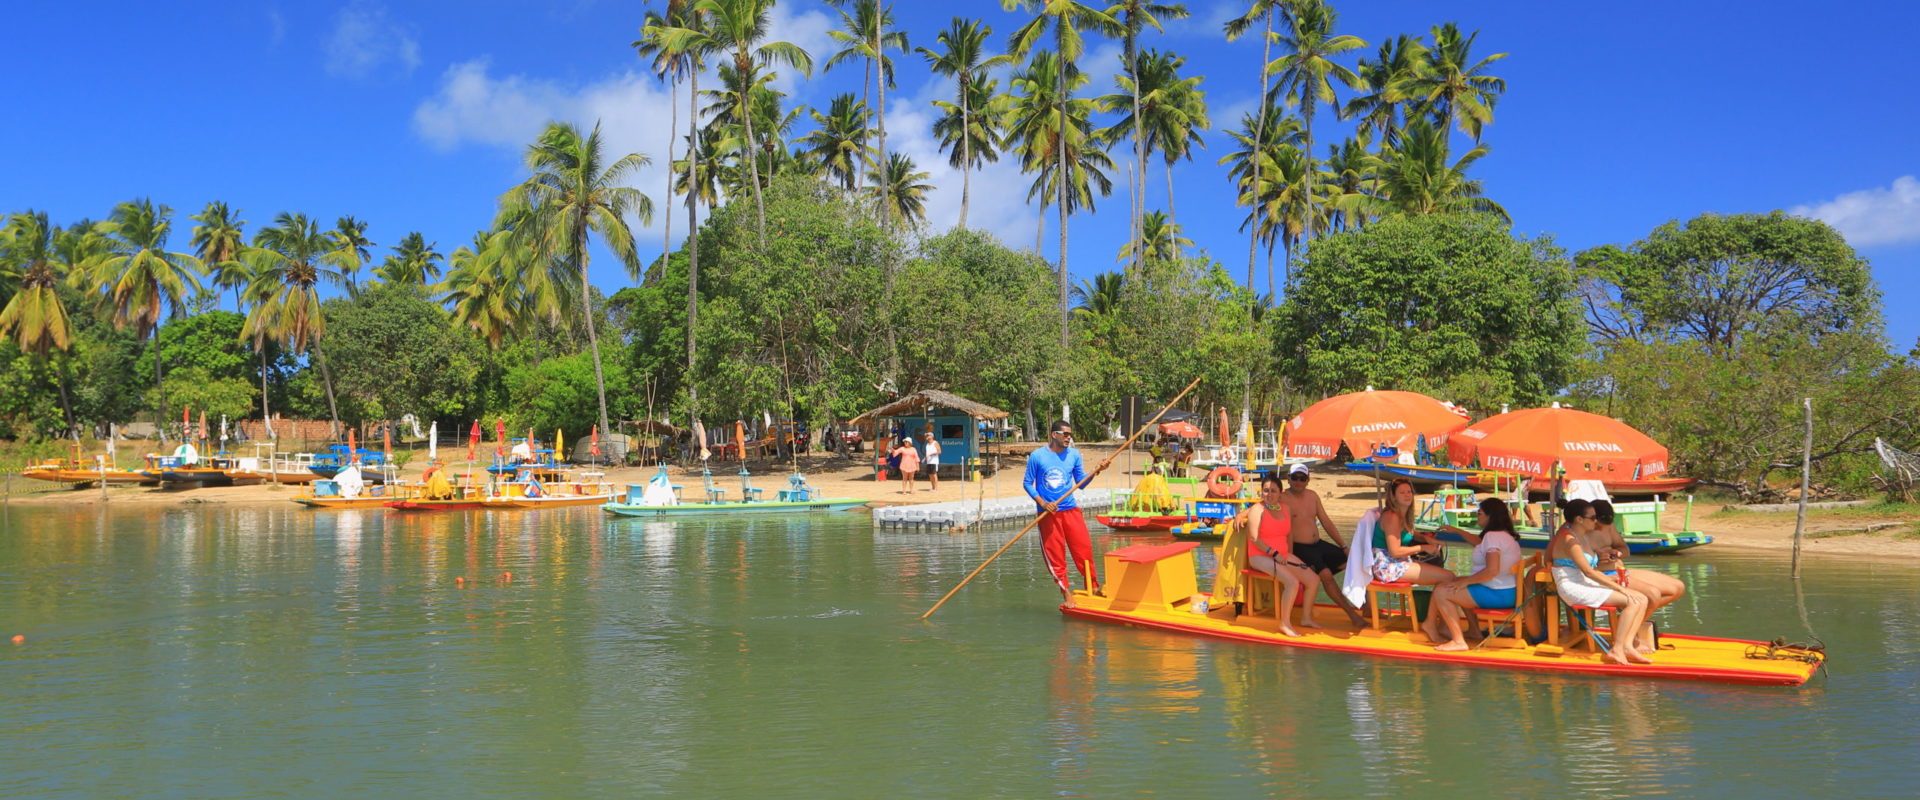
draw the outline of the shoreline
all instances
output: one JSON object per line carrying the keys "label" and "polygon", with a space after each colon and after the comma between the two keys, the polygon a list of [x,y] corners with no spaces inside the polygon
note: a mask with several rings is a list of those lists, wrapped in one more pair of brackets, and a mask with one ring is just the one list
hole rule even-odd
{"label": "shoreline", "polygon": [[[875,482],[872,450],[849,457],[828,453],[808,453],[798,460],[807,481],[830,497],[865,498],[869,505],[854,512],[895,505],[1025,496],[1020,486],[1022,457],[1006,457],[1003,469],[977,482],[943,478],[936,493],[922,476],[913,495],[901,494],[899,481]],[[1913,535],[1914,518],[1852,514],[1844,517],[1810,509],[1803,555],[1920,557],[1920,536]],[[1713,548],[1790,553],[1796,514],[1792,512],[1721,511],[1734,504],[1695,501],[1691,527],[1714,537]],[[306,490],[303,486],[262,484],[181,489],[116,485],[108,490],[107,504],[143,508],[210,504],[292,508],[291,498]],[[1336,468],[1315,470],[1313,484],[1344,537],[1373,502],[1373,489],[1338,485],[1350,475]],[[98,487],[77,490],[13,476],[12,491],[0,501],[25,507],[95,505],[102,501]],[[1132,471],[1146,462],[1142,452],[1130,459],[1124,455],[1088,487],[1130,489],[1140,478]],[[794,463],[754,461],[748,463],[751,485],[770,492],[785,485]],[[714,485],[736,496],[740,487],[739,462],[710,463]],[[605,480],[618,484],[644,482],[656,472],[656,466],[605,468]],[[700,471],[668,466],[669,474],[692,495],[704,486]],[[1661,520],[1664,529],[1681,530],[1687,516],[1685,497],[1669,505]],[[1080,445],[1090,467],[1113,451],[1112,446]],[[401,470],[404,479],[415,480],[424,470],[423,458]],[[1902,523],[1875,532],[1847,532],[1882,523]]]}

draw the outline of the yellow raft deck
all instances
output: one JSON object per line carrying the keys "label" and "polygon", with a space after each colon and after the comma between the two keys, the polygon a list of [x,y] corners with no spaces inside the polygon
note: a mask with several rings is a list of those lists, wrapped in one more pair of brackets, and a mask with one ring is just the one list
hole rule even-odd
{"label": "yellow raft deck", "polygon": [[1303,635],[1297,638],[1280,635],[1270,602],[1265,613],[1236,613],[1231,602],[1198,614],[1191,605],[1197,594],[1191,542],[1168,545],[1138,545],[1106,553],[1104,597],[1081,590],[1074,594],[1075,607],[1060,607],[1068,617],[1194,634],[1250,643],[1353,653],[1434,663],[1627,677],[1795,686],[1805,683],[1820,664],[1804,661],[1748,658],[1750,648],[1766,648],[1761,642],[1662,633],[1653,664],[1624,666],[1603,662],[1596,648],[1580,649],[1519,643],[1497,647],[1492,643],[1463,652],[1437,652],[1424,636],[1409,630],[1356,629],[1336,606],[1316,606],[1314,618],[1322,628],[1294,627]]}

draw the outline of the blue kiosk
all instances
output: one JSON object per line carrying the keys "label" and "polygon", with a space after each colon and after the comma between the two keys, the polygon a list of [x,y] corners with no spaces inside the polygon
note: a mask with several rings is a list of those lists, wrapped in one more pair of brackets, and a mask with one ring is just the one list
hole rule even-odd
{"label": "blue kiosk", "polygon": [[983,441],[980,434],[980,422],[1004,420],[1010,413],[944,391],[928,389],[914,392],[854,418],[850,423],[873,430],[872,440],[877,443],[887,439],[887,450],[896,445],[902,436],[911,437],[924,457],[925,444],[921,433],[931,431],[941,446],[941,472],[964,478],[963,468],[966,463],[978,463],[987,471],[998,469],[998,455],[991,442]]}

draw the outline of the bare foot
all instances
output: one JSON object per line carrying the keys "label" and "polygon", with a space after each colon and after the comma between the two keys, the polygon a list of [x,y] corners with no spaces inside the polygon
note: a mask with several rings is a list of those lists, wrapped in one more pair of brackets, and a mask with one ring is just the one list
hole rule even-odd
{"label": "bare foot", "polygon": [[1323,627],[1314,620],[1310,614],[1303,615],[1298,624],[1301,628],[1313,628],[1318,629]]}
{"label": "bare foot", "polygon": [[1468,650],[1468,645],[1462,640],[1451,640],[1435,646],[1435,651],[1448,652],[1456,652]]}
{"label": "bare foot", "polygon": [[1070,609],[1078,607],[1077,603],[1071,596],[1067,596],[1061,607]]}
{"label": "bare foot", "polygon": [[1633,663],[1628,660],[1618,650],[1608,652],[1602,656],[1602,661],[1623,666],[1631,666]]}
{"label": "bare foot", "polygon": [[1632,652],[1628,652],[1625,657],[1630,662],[1636,664],[1650,664],[1654,663],[1650,658],[1636,651]]}
{"label": "bare foot", "polygon": [[1279,630],[1281,635],[1291,638],[1298,638],[1302,635],[1297,631],[1290,627],[1285,625],[1280,625]]}
{"label": "bare foot", "polygon": [[1358,614],[1349,614],[1351,624],[1356,628],[1365,628],[1369,625],[1367,618]]}

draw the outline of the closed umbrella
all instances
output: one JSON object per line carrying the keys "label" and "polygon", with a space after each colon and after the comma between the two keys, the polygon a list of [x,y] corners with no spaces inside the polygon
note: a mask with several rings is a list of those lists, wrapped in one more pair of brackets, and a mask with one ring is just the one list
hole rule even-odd
{"label": "closed umbrella", "polygon": [[496,429],[496,455],[504,455],[505,451],[506,430],[503,416],[502,418],[497,418]]}
{"label": "closed umbrella", "polygon": [[693,435],[699,450],[699,456],[703,463],[711,457],[711,452],[708,446],[706,432],[702,422],[696,419],[693,423]]}
{"label": "closed umbrella", "polygon": [[469,445],[468,460],[471,461],[476,458],[477,448],[482,436],[479,421],[476,419],[472,424],[469,435]]}
{"label": "closed umbrella", "polygon": [[1556,405],[1552,407],[1511,411],[1473,424],[1455,435],[1449,453],[1455,464],[1466,465],[1478,460],[1482,469],[1551,478],[1555,463],[1563,464],[1568,479],[1614,481],[1645,480],[1664,474],[1668,468],[1669,450],[1641,432],[1613,418]]}
{"label": "closed umbrella", "polygon": [[1446,445],[1449,436],[1466,425],[1468,421],[1439,400],[1420,393],[1399,391],[1377,391],[1369,387],[1366,391],[1349,393],[1325,399],[1308,407],[1287,423],[1285,456],[1314,459],[1334,458],[1343,442],[1356,457],[1364,458],[1378,447],[1411,448],[1424,436],[1429,448],[1437,449]]}
{"label": "closed umbrella", "polygon": [[429,434],[429,461],[437,460],[437,420],[430,423]]}
{"label": "closed umbrella", "polygon": [[740,421],[736,421],[735,436],[735,442],[739,458],[743,463],[746,459],[746,439],[744,422]]}
{"label": "closed umbrella", "polygon": [[557,462],[563,460],[565,451],[564,446],[563,431],[560,429],[556,429],[554,448],[554,460]]}
{"label": "closed umbrella", "polygon": [[591,456],[598,457],[600,454],[598,428],[596,424],[592,428],[590,446],[589,452]]}
{"label": "closed umbrella", "polygon": [[353,428],[348,428],[348,446],[349,464],[357,464],[358,456],[356,438],[356,434]]}

